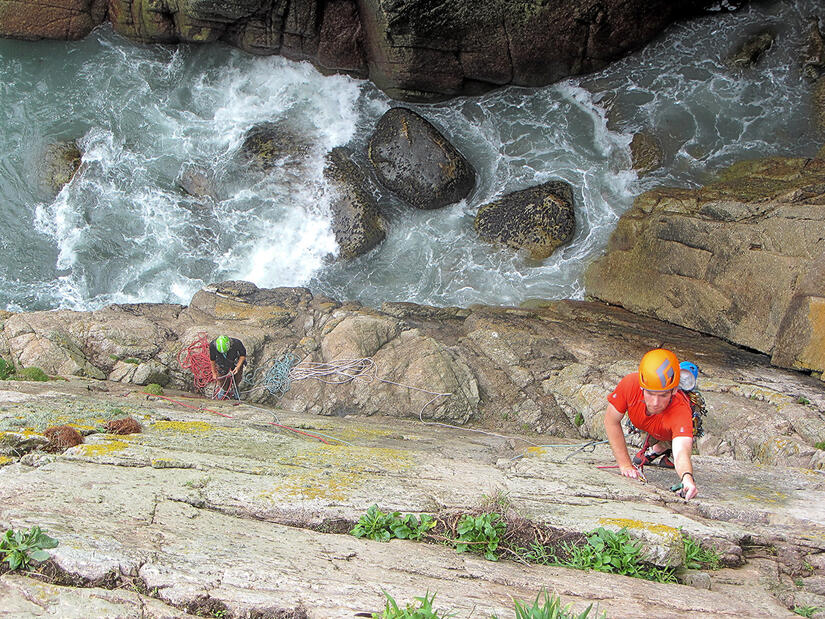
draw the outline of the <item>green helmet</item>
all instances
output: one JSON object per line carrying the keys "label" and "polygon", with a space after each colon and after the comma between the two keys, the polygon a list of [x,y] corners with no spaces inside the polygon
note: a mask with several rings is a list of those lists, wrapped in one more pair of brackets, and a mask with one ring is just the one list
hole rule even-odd
{"label": "green helmet", "polygon": [[230,338],[224,335],[216,337],[215,344],[216,348],[218,352],[225,355],[228,351],[230,346]]}

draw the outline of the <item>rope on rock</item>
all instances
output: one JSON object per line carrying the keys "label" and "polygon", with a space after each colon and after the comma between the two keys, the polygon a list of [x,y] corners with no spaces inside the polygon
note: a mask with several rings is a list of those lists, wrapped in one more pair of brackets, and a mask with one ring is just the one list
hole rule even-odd
{"label": "rope on rock", "polygon": [[187,347],[180,350],[178,354],[178,363],[184,369],[188,369],[193,373],[195,390],[205,389],[208,384],[213,381],[209,352],[209,344],[206,332],[199,332],[195,341]]}
{"label": "rope on rock", "polygon": [[299,361],[297,357],[289,353],[285,353],[276,360],[270,360],[270,366],[257,388],[265,388],[270,394],[278,396],[286,393],[294,382],[311,379],[328,384],[335,385],[346,384],[356,380],[362,380],[367,382],[378,381],[429,394],[433,396],[422,408],[419,414],[420,419],[425,408],[439,397],[447,397],[453,394],[432,391],[417,387],[396,382],[379,377],[376,363],[372,358],[342,359],[326,362]]}
{"label": "rope on rock", "polygon": [[[181,349],[178,354],[178,362],[181,367],[192,371],[195,390],[203,390],[204,394],[214,400],[234,398],[238,392],[234,377],[231,373],[221,376],[217,379],[213,379],[209,350],[209,342],[206,332],[199,332],[195,340],[187,347]],[[226,377],[230,377],[230,389],[222,390],[220,386]],[[208,386],[214,382],[212,393],[208,393]]]}

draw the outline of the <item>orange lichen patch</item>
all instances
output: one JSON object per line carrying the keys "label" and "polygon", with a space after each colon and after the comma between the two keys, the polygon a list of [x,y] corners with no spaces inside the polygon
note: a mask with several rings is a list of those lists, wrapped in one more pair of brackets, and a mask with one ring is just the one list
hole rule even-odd
{"label": "orange lichen patch", "polygon": [[105,427],[107,433],[121,435],[133,434],[142,432],[142,427],[138,421],[131,417],[127,417],[120,419],[116,419],[106,422]]}
{"label": "orange lichen patch", "polygon": [[83,443],[83,437],[76,429],[70,426],[62,425],[64,426],[53,426],[46,429],[43,434],[50,441],[43,449],[49,452],[62,452],[69,448]]}

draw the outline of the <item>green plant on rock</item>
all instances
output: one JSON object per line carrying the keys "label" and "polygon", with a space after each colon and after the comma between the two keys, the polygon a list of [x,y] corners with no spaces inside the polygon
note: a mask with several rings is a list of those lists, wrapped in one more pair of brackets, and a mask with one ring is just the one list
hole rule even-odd
{"label": "green plant on rock", "polygon": [[825,441],[819,441],[814,444],[814,446],[816,449],[825,450]]}
{"label": "green plant on rock", "polygon": [[0,552],[3,556],[2,561],[6,561],[12,571],[27,568],[32,560],[40,562],[49,559],[50,555],[45,549],[55,548],[59,542],[44,533],[36,524],[27,531],[16,531],[8,529],[0,540]]}
{"label": "green plant on rock", "polygon": [[660,582],[676,582],[673,570],[669,568],[661,568],[645,564],[641,559],[642,542],[632,540],[625,528],[615,532],[600,527],[590,532],[584,545],[564,544],[563,548],[568,553],[568,559],[562,562],[562,565],[576,569],[591,570],[624,575]]}
{"label": "green plant on rock", "polygon": [[469,550],[483,554],[487,560],[498,561],[496,551],[506,530],[506,524],[498,513],[486,513],[476,516],[465,514],[459,521],[456,528],[459,537],[455,540],[457,553]]}
{"label": "green plant on rock", "polygon": [[808,405],[810,404],[810,400],[803,396],[801,396],[797,398],[797,403],[804,405]]}
{"label": "green plant on rock", "polygon": [[695,540],[689,536],[683,533],[683,540],[685,552],[685,566],[689,569],[709,569],[714,570],[719,569],[720,565],[721,557],[715,549],[705,549]]}
{"label": "green plant on rock", "polygon": [[49,376],[40,368],[35,366],[30,367],[21,368],[16,371],[14,375],[14,380],[45,382],[49,380]]}
{"label": "green plant on rock", "polygon": [[576,415],[574,419],[574,425],[577,427],[581,427],[585,422],[585,420],[583,415],[580,411],[576,413]]}
{"label": "green plant on rock", "polygon": [[814,606],[796,606],[793,608],[793,612],[801,616],[810,618],[817,612],[820,610],[820,607]]}
{"label": "green plant on rock", "polygon": [[[515,600],[515,619],[587,619],[590,615],[592,608],[592,604],[588,606],[585,610],[577,614],[571,610],[572,603],[561,607],[561,598],[554,594],[550,594],[544,589],[529,608],[525,603]],[[600,617],[605,617],[607,613],[602,613]]]}
{"label": "green plant on rock", "polygon": [[523,561],[540,565],[562,565],[552,546],[546,546],[535,540],[533,540],[528,548],[521,547],[513,548],[513,552]]}
{"label": "green plant on rock", "polygon": [[372,619],[434,619],[447,618],[454,615],[450,613],[439,614],[439,612],[433,609],[433,602],[435,598],[435,592],[430,597],[429,592],[422,597],[413,598],[420,603],[417,607],[412,604],[408,604],[405,608],[401,609],[390,594],[384,591],[386,599],[384,612],[380,613],[372,613]]}
{"label": "green plant on rock", "polygon": [[144,392],[153,395],[163,395],[164,392],[160,384],[154,383],[150,383],[144,387]]}
{"label": "green plant on rock", "polygon": [[363,537],[379,541],[388,541],[394,538],[403,539],[420,540],[424,534],[436,524],[432,516],[425,514],[418,517],[412,514],[401,515],[400,512],[385,513],[380,510],[377,505],[372,505],[349,533],[359,538]]}
{"label": "green plant on rock", "polygon": [[0,358],[0,380],[9,380],[13,376],[14,372],[14,366],[10,363],[4,359]]}

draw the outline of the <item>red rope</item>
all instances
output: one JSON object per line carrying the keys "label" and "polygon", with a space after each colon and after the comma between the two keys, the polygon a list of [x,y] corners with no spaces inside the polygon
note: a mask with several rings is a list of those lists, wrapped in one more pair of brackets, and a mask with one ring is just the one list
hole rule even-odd
{"label": "red rope", "polygon": [[209,383],[213,381],[209,351],[209,344],[206,332],[200,332],[196,340],[187,347],[182,349],[178,354],[178,363],[184,369],[188,369],[192,372],[194,379],[194,385],[196,389],[204,389]]}
{"label": "red rope", "polygon": [[165,396],[150,393],[146,392],[141,392],[148,395],[166,400],[187,408],[199,411],[208,412],[212,413],[228,418],[234,418],[230,415],[226,414],[210,409],[201,407],[195,407]]}

